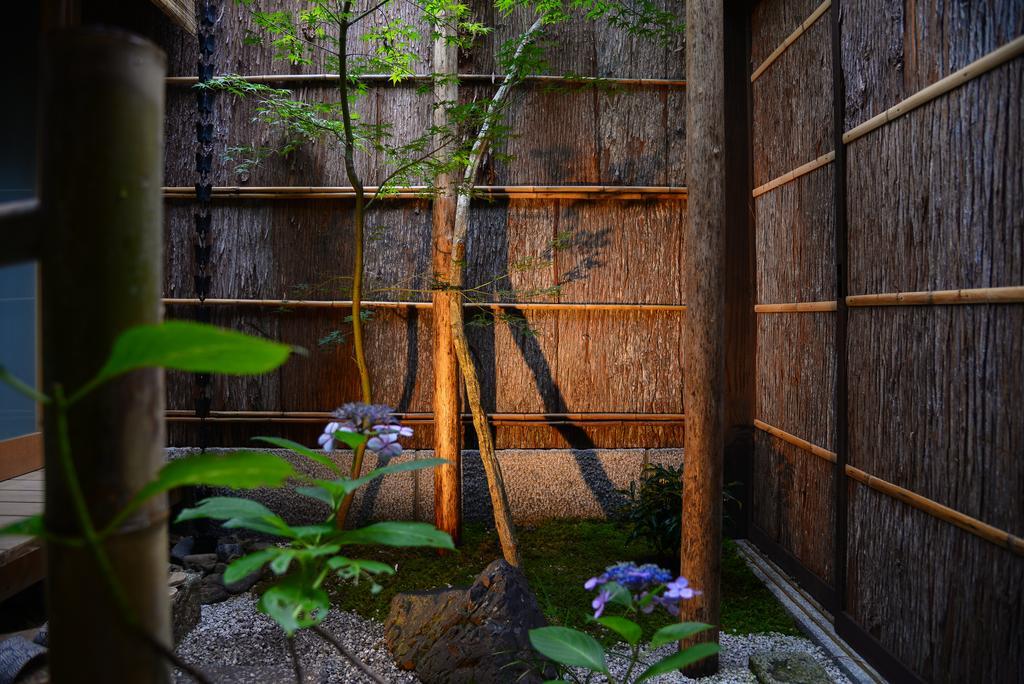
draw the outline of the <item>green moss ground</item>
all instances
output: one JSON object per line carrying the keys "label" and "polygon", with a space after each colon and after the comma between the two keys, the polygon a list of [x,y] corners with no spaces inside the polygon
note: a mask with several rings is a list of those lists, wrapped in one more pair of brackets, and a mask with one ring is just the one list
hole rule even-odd
{"label": "green moss ground", "polygon": [[[616,523],[600,521],[554,521],[538,527],[518,529],[526,576],[549,623],[593,630],[593,623],[588,622],[593,594],[582,587],[585,581],[616,561],[650,562],[650,551],[638,543],[626,546],[627,531]],[[381,621],[386,617],[391,599],[398,592],[469,585],[487,564],[500,556],[495,534],[479,525],[470,525],[465,528],[463,545],[456,554],[441,557],[432,551],[375,547],[360,549],[352,556],[377,559],[397,566],[397,575],[382,580],[383,590],[374,597],[367,586],[336,585],[330,588],[337,606]],[[738,554],[734,544],[727,540],[724,547],[722,569],[722,630],[734,634],[769,632],[796,635],[800,633],[787,613],[750,571]],[[662,610],[644,618],[646,632],[671,620]]]}

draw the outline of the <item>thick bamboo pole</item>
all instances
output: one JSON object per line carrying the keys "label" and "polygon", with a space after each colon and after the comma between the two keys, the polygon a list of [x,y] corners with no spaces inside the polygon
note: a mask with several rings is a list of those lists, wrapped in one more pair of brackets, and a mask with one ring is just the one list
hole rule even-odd
{"label": "thick bamboo pole", "polygon": [[770,304],[755,304],[754,309],[755,313],[795,313],[818,312],[831,312],[836,311],[837,305],[833,299],[828,301],[803,302]]}
{"label": "thick bamboo pole", "polygon": [[[452,331],[451,309],[459,294],[450,289],[437,289],[432,294],[432,333],[434,434],[434,455],[449,462],[434,469],[434,515],[435,527],[450,534],[457,544],[461,536],[461,472],[460,378]],[[444,282],[452,266],[452,249],[457,197],[457,180],[451,172],[437,176],[432,215],[432,269],[435,282]],[[448,107],[457,102],[459,94],[457,82],[441,78],[434,85],[433,124],[440,131],[452,127],[447,115]],[[449,40],[451,29],[442,29],[433,46],[433,72],[445,75],[457,73],[458,64],[457,46]],[[442,150],[442,154],[451,154],[453,144],[444,145],[439,135],[435,137],[434,146]]]}
{"label": "thick bamboo pole", "polygon": [[[714,624],[713,630],[700,638],[717,640],[720,620],[720,588],[723,464],[725,435],[724,398],[725,375],[723,345],[725,312],[725,269],[726,191],[724,154],[725,136],[724,9],[721,0],[690,0],[687,4],[687,153],[691,195],[689,202],[683,289],[689,302],[683,328],[684,404],[687,414],[684,449],[681,574],[704,593],[681,603],[680,619]],[[688,674],[711,674],[718,670],[718,658],[709,658],[688,669]]]}
{"label": "thick bamboo pole", "polygon": [[921,291],[856,295],[847,296],[845,300],[848,307],[864,307],[930,305],[983,304],[997,304],[1024,303],[1024,286],[1001,287],[931,291]]}
{"label": "thick bamboo pole", "polygon": [[[532,75],[519,78],[523,81],[530,83],[578,85],[598,85],[621,86],[678,88],[685,88],[687,83],[685,80],[671,79],[604,77],[561,75]],[[246,76],[244,80],[254,83],[307,84],[325,83],[334,85],[338,79],[337,74],[259,74]],[[393,83],[391,74],[380,73],[359,75],[358,80],[369,83],[384,83],[391,86],[436,80],[433,74],[416,74],[404,79],[398,85]],[[499,74],[486,74],[462,73],[457,76],[459,82],[484,82],[496,85],[504,83],[506,76]],[[199,80],[194,76],[172,76],[165,79],[167,86],[190,86],[196,84]]]}
{"label": "thick bamboo pole", "polygon": [[[507,309],[541,311],[640,311],[653,312],[660,311],[677,312],[686,310],[686,305],[666,304],[596,303],[542,302],[481,302],[463,301],[462,308],[485,308],[499,310]],[[202,302],[208,306],[245,306],[288,309],[319,308],[350,309],[351,300],[299,300],[277,299],[237,299],[209,298]],[[377,301],[361,301],[363,307],[384,309],[431,308],[435,306],[433,301]],[[163,303],[170,306],[195,306],[201,303],[197,298],[164,298]]]}
{"label": "thick bamboo pole", "polygon": [[[160,194],[163,164],[164,55],[155,45],[128,34],[111,30],[75,29],[51,33],[41,88],[44,105],[41,192],[47,248],[41,256],[43,389],[51,392],[56,382],[73,391],[97,373],[118,335],[132,326],[160,321],[163,206]],[[97,563],[86,548],[49,544],[47,558],[51,679],[60,682],[166,682],[170,677],[165,661],[124,623]],[[76,467],[87,509],[101,528],[156,472],[163,462],[163,373],[154,369],[136,371],[105,385],[71,410],[69,429]],[[166,498],[161,496],[149,501],[104,544],[129,608],[149,635],[166,646],[171,640],[166,582],[167,564]],[[45,419],[46,527],[58,535],[77,536],[82,533],[61,463],[54,413],[48,408]],[[81,295],[94,304],[84,307],[75,295]]]}
{"label": "thick bamboo pole", "polygon": [[[679,186],[592,186],[572,185],[522,186],[473,186],[473,196],[485,199],[566,199],[626,201],[631,200],[686,200],[688,188]],[[344,186],[217,186],[212,189],[212,198],[217,199],[271,199],[286,200],[309,199],[338,200],[355,198],[356,192],[352,187]],[[425,186],[391,187],[381,199],[404,200],[430,200],[438,190]],[[163,195],[170,200],[190,200],[195,198],[196,192],[193,186],[166,186]],[[367,197],[376,197],[380,190],[379,186],[365,186],[364,191]]]}

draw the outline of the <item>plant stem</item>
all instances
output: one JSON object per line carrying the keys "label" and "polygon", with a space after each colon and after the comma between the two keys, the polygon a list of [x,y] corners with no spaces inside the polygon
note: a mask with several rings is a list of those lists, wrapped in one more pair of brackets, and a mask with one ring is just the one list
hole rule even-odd
{"label": "plant stem", "polygon": [[350,651],[339,641],[331,634],[318,625],[312,629],[323,639],[334,646],[339,652],[369,678],[377,684],[387,684],[385,680],[383,679],[367,666],[360,658]]}
{"label": "plant stem", "polygon": [[[364,263],[365,191],[354,162],[355,141],[350,110],[347,56],[348,33],[351,23],[348,18],[352,5],[351,1],[345,1],[339,21],[339,85],[344,133],[345,168],[348,179],[355,193],[355,203],[353,217],[354,260],[352,290],[352,319],[354,354],[359,375],[362,401],[368,404],[372,402],[371,381],[365,354],[362,315],[362,292]],[[344,499],[337,512],[335,522],[337,529],[343,529],[353,496],[351,492]],[[359,446],[354,453],[350,476],[355,480],[361,473],[365,446]]]}
{"label": "plant stem", "polygon": [[295,639],[293,635],[286,638],[287,647],[291,658],[297,683],[302,684],[304,680],[302,668],[295,646]]}

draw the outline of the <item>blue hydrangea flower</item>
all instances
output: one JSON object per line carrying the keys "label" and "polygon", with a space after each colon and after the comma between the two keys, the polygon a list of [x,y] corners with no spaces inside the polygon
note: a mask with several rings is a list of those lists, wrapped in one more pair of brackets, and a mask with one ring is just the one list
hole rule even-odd
{"label": "blue hydrangea flower", "polygon": [[412,428],[401,426],[394,417],[392,409],[384,404],[371,405],[360,403],[347,403],[334,412],[336,420],[329,423],[318,439],[318,444],[326,451],[333,451],[337,431],[359,433],[370,437],[366,444],[367,449],[374,452],[383,463],[402,453],[402,448],[398,441],[398,437],[410,437],[414,434]]}

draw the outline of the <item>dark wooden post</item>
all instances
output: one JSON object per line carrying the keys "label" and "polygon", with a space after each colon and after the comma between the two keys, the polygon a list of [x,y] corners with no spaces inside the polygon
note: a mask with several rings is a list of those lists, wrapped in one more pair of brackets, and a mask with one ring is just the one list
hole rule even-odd
{"label": "dark wooden post", "polygon": [[[438,529],[449,533],[458,544],[461,531],[461,469],[459,371],[452,335],[451,302],[459,294],[451,290],[437,290],[432,294],[434,390],[433,400],[435,457],[447,459],[448,463],[435,469],[434,490],[435,525]],[[445,282],[451,272],[452,246],[457,199],[455,180],[451,174],[443,174],[436,179],[437,193],[433,202],[432,225],[432,269],[437,281]],[[434,73],[454,76],[457,72],[457,46],[448,43],[442,35],[434,44]],[[434,86],[435,104],[457,101],[459,87],[454,82],[442,81]],[[434,109],[434,123],[438,126],[448,126],[445,108],[439,106]]]}
{"label": "dark wooden post", "polygon": [[[681,573],[703,592],[698,598],[682,602],[682,619],[702,621],[717,626],[711,637],[717,640],[720,611],[720,572],[724,429],[724,299],[725,209],[723,3],[719,0],[690,0],[687,4],[687,62],[688,220],[683,289],[687,304],[683,334],[684,402],[686,417],[684,449]],[[696,671],[707,674],[718,670],[717,658],[710,658],[697,665]]]}
{"label": "dark wooden post", "polygon": [[[40,194],[43,211],[41,274],[43,384],[49,394],[57,382],[73,392],[99,370],[118,334],[133,326],[161,320],[163,132],[165,55],[152,43],[119,31],[72,28],[50,34],[42,82],[43,120]],[[69,426],[75,464],[88,510],[100,528],[154,475],[164,460],[164,389],[162,372],[154,369],[134,372],[104,386],[72,408]],[[54,681],[167,682],[167,663],[126,626],[88,549],[50,544],[47,561],[51,656],[50,671]],[[131,611],[152,637],[168,645],[170,639],[167,573],[166,500],[161,496],[144,507],[106,541],[106,549]],[[48,410],[45,419],[46,527],[57,534],[76,536],[82,534],[61,466],[53,411]]]}

